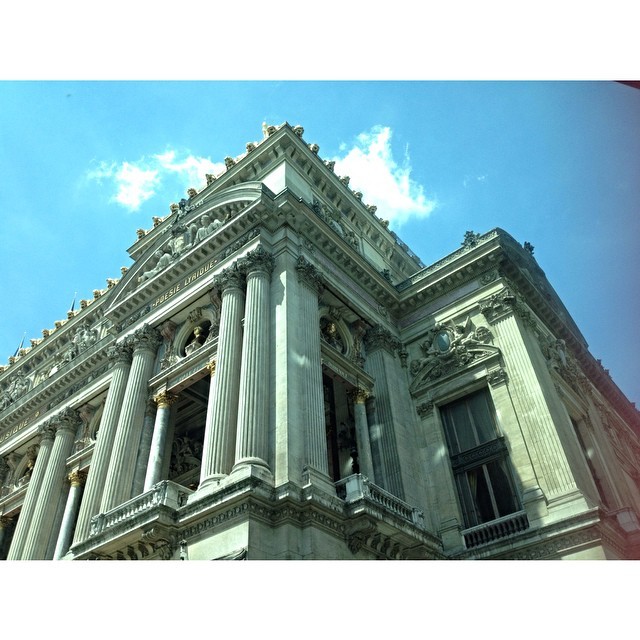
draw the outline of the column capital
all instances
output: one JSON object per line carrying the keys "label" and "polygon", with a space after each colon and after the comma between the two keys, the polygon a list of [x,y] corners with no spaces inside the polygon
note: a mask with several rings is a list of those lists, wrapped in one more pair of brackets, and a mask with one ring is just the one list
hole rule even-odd
{"label": "column capital", "polygon": [[297,260],[296,267],[299,282],[304,283],[319,294],[323,292],[324,288],[324,279],[318,269],[305,258],[303,256],[299,256]]}
{"label": "column capital", "polygon": [[132,342],[134,351],[143,350],[155,351],[162,341],[161,333],[156,329],[146,324],[135,331],[132,337]]}
{"label": "column capital", "polygon": [[230,288],[244,289],[244,279],[243,274],[239,269],[237,263],[234,263],[231,267],[225,269],[215,278],[214,283],[215,287],[220,291],[221,295]]}
{"label": "column capital", "polygon": [[10,526],[13,521],[13,517],[5,516],[0,516],[0,529],[5,529]]}
{"label": "column capital", "polygon": [[360,404],[364,405],[371,394],[367,390],[363,388],[358,388],[349,389],[348,395],[352,401],[356,404]]}
{"label": "column capital", "polygon": [[208,371],[211,377],[214,377],[216,370],[216,360],[212,360],[206,364],[206,368]]}
{"label": "column capital", "polygon": [[255,250],[248,252],[241,262],[242,269],[248,274],[259,273],[270,275],[273,270],[275,262],[273,256],[265,250],[263,246],[259,245]]}
{"label": "column capital", "polygon": [[71,407],[67,407],[51,418],[51,425],[56,432],[63,431],[67,431],[75,433],[78,427],[82,422],[81,418],[77,410],[71,408]]}
{"label": "column capital", "polygon": [[122,363],[127,364],[131,364],[132,354],[132,346],[129,341],[125,341],[111,345],[107,350],[107,355],[110,361],[116,364]]}
{"label": "column capital", "polygon": [[38,427],[38,433],[40,437],[40,444],[48,440],[53,440],[55,436],[55,429],[52,423],[50,418]]}
{"label": "column capital", "polygon": [[161,391],[160,393],[156,394],[153,398],[159,409],[160,408],[166,408],[170,407],[178,401],[179,397],[178,395],[167,391]]}
{"label": "column capital", "polygon": [[68,474],[67,479],[72,487],[84,486],[87,476],[87,471],[83,470],[78,470],[72,472]]}
{"label": "column capital", "polygon": [[365,331],[364,340],[368,353],[371,353],[376,350],[383,348],[393,355],[395,355],[395,350],[400,347],[400,342],[386,329],[380,325],[376,325]]}

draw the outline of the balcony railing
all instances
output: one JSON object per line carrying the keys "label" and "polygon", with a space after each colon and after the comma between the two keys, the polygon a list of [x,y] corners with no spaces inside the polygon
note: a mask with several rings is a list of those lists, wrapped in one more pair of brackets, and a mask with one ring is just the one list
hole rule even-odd
{"label": "balcony railing", "polygon": [[366,477],[359,474],[354,474],[336,483],[337,496],[349,503],[364,498],[368,499],[375,504],[414,525],[423,526],[424,513],[401,500],[392,494],[372,483]]}
{"label": "balcony railing", "polygon": [[472,548],[498,540],[523,531],[529,528],[529,524],[526,512],[522,511],[462,531],[466,547]]}
{"label": "balcony railing", "polygon": [[150,511],[160,505],[166,505],[175,508],[183,505],[187,496],[191,491],[182,486],[167,480],[163,480],[154,486],[148,491],[130,500],[107,512],[91,517],[90,536],[98,535],[124,521],[129,520],[144,512]]}

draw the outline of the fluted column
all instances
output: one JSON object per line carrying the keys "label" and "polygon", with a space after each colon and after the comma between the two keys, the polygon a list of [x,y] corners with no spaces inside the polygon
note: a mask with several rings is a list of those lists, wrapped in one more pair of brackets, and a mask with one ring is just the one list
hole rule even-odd
{"label": "fluted column", "polygon": [[305,349],[304,355],[308,364],[302,372],[301,390],[302,392],[300,400],[303,404],[302,416],[306,439],[305,444],[307,465],[323,474],[328,476],[328,459],[325,426],[321,356],[318,296],[323,290],[322,278],[316,268],[303,257],[299,257],[296,267],[300,284],[299,293],[300,301],[299,314],[299,345]]}
{"label": "fluted column", "polygon": [[212,483],[217,483],[220,478],[229,474],[234,461],[235,441],[238,410],[238,401],[242,345],[242,321],[244,306],[243,277],[237,268],[233,267],[222,272],[216,283],[221,291],[221,310],[216,375],[212,379],[210,390],[210,402],[208,406],[204,448],[203,453],[200,488]]}
{"label": "fluted column", "polygon": [[132,485],[132,497],[140,494],[144,492],[145,481],[148,469],[151,449],[154,431],[154,427],[157,414],[157,406],[155,401],[153,395],[149,395],[147,401],[142,432],[139,445],[133,482]]}
{"label": "fluted column", "polygon": [[32,518],[46,471],[55,435],[49,419],[40,427],[39,432],[41,436],[40,445],[22,508],[20,512],[7,560],[17,560],[21,559],[26,539],[31,527]]}
{"label": "fluted column", "polygon": [[143,425],[148,393],[148,382],[152,372],[157,348],[161,341],[160,335],[157,330],[146,325],[134,332],[133,341],[134,352],[129,377],[123,399],[123,405],[116,432],[100,508],[100,512],[104,513],[128,500],[131,494],[137,454]]}
{"label": "fluted column", "polygon": [[153,398],[157,406],[156,418],[154,426],[149,458],[149,462],[145,479],[143,491],[145,492],[162,479],[161,476],[166,454],[167,436],[169,426],[171,407],[179,398],[179,396],[166,391],[162,391]]}
{"label": "fluted column", "polygon": [[247,465],[255,465],[269,469],[268,460],[269,347],[270,341],[269,302],[270,279],[273,268],[273,258],[261,246],[247,255],[243,263],[246,269],[246,295],[244,333],[242,348],[238,415],[235,460],[234,470]]}
{"label": "fluted column", "polygon": [[359,465],[361,474],[367,477],[371,482],[375,482],[370,440],[366,410],[366,402],[370,394],[364,389],[358,388],[351,391],[350,396],[354,405],[354,413],[356,437]]}
{"label": "fluted column", "polygon": [[66,467],[66,461],[71,452],[76,432],[81,423],[81,419],[75,409],[65,408],[51,420],[56,433],[46,470],[34,510],[31,523],[22,554],[21,559],[26,560],[45,560],[48,544],[53,532],[52,528],[63,486]]}
{"label": "fluted column", "polygon": [[101,419],[87,480],[83,494],[76,524],[73,544],[77,543],[86,539],[89,534],[91,517],[99,513],[101,500],[119,417],[123,404],[123,400],[131,365],[132,351],[132,343],[128,340],[109,348],[108,357],[113,363],[112,374],[103,413]]}
{"label": "fluted column", "polygon": [[72,539],[74,522],[77,514],[83,487],[88,473],[84,471],[74,471],[67,476],[70,486],[63,517],[54,553],[53,559],[58,560],[64,556],[69,549],[70,543]]}

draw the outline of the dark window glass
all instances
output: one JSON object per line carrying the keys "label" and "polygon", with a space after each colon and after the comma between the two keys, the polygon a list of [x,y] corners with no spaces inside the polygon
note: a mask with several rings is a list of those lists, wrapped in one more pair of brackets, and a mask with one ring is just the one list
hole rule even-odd
{"label": "dark window glass", "polygon": [[493,406],[487,390],[482,390],[440,408],[466,527],[472,527],[519,511],[521,507],[515,491],[506,447],[497,432]]}

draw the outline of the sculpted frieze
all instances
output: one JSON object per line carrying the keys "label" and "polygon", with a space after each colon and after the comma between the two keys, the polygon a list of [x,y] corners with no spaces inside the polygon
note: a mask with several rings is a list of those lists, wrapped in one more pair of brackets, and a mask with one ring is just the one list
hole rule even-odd
{"label": "sculpted frieze", "polygon": [[31,385],[31,381],[22,371],[18,371],[10,380],[9,384],[7,386],[0,394],[0,411],[2,411],[29,391]]}

